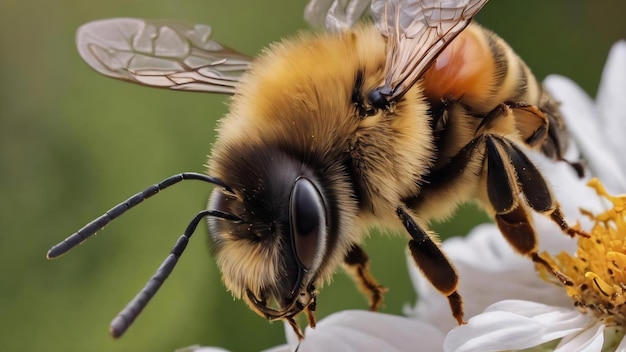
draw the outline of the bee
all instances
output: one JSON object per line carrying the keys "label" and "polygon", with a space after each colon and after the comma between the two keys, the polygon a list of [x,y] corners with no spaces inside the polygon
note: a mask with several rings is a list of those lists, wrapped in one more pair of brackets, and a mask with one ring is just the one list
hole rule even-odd
{"label": "bee", "polygon": [[568,143],[567,131],[556,102],[538,82],[526,65],[499,36],[471,21],[488,0],[440,1],[374,1],[370,10],[373,20],[354,25],[338,12],[329,11],[328,30],[300,34],[270,46],[255,60],[213,41],[210,26],[126,18],[102,20],[86,24],[77,31],[77,46],[82,57],[92,68],[105,75],[143,85],[232,95],[229,113],[221,119],[205,174],[188,172],[175,175],[130,197],[50,249],[47,258],[55,258],[78,245],[123,213],[162,190],[184,180],[200,180],[214,185],[207,208],[195,216],[157,272],[111,323],[112,336],[121,337],[172,271],[199,222],[208,217],[211,249],[228,290],[266,320],[286,320],[301,339],[303,335],[295,317],[303,313],[314,328],[317,293],[341,265],[353,276],[374,311],[382,305],[385,288],[370,275],[368,256],[360,246],[372,226],[408,234],[408,246],[414,262],[435,288],[448,298],[453,318],[463,324],[463,308],[456,271],[427,227],[431,221],[449,218],[461,203],[476,201],[493,217],[503,235],[516,251],[548,269],[565,284],[569,280],[539,256],[531,212],[541,213],[557,224],[567,236],[588,235],[567,223],[547,181],[526,154],[526,149],[537,150],[559,162]]}

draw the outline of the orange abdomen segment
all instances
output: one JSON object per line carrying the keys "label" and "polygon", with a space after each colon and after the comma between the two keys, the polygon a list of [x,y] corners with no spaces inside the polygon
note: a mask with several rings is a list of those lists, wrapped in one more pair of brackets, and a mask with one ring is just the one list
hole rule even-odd
{"label": "orange abdomen segment", "polygon": [[479,26],[469,26],[454,39],[438,57],[432,65],[425,73],[423,77],[424,93],[431,103],[436,104],[443,99],[449,99],[462,100],[470,106],[483,105],[492,95],[494,88],[494,81],[497,76],[495,60],[486,37]]}

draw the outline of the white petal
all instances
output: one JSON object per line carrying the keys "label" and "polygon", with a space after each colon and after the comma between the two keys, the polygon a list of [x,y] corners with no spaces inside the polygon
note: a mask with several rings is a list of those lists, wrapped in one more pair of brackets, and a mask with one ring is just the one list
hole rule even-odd
{"label": "white petal", "polygon": [[[604,68],[596,100],[596,104],[597,110],[602,118],[601,124],[605,132],[605,142],[611,147],[619,152],[615,154],[618,159],[622,171],[626,169],[626,155],[623,151],[626,146],[625,140],[626,126],[626,41],[620,41],[613,46],[610,52]],[[625,192],[626,189],[620,189],[615,192]]]}
{"label": "white petal", "polygon": [[600,129],[602,122],[594,103],[584,91],[568,78],[552,74],[545,79],[544,84],[554,97],[561,102],[561,110],[571,133],[577,143],[593,174],[600,177],[609,190],[613,191],[626,190],[626,178],[623,171],[619,167],[616,155],[619,151],[614,150],[607,145],[604,131]]}
{"label": "white petal", "polygon": [[190,346],[178,349],[174,352],[227,352],[229,351],[219,347],[211,347],[205,346],[193,345],[191,346]]}
{"label": "white petal", "polygon": [[562,339],[558,346],[556,347],[555,352],[597,351],[601,352],[604,341],[604,332],[605,326],[603,322],[597,321],[595,324],[585,329],[579,333],[568,336]]}
{"label": "white petal", "polygon": [[589,325],[589,318],[572,309],[551,306],[533,302],[514,300],[507,300],[495,304],[489,307],[485,312],[470,319],[467,324],[457,327],[449,333],[444,341],[444,351],[466,352],[471,351],[495,351],[530,348],[580,331]]}
{"label": "white petal", "polygon": [[[422,322],[403,317],[366,311],[351,310],[339,312],[331,315],[320,321],[315,329],[307,328],[305,332],[305,337],[300,344],[298,351],[396,351],[406,351],[413,350],[418,346],[425,351],[442,351],[443,334],[434,327]],[[276,352],[286,351],[289,347],[292,351],[297,344],[291,344],[277,347],[268,351]]]}

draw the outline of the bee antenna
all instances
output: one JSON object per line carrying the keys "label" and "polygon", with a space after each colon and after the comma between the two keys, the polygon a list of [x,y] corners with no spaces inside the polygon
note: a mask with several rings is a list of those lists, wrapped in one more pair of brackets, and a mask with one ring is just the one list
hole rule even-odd
{"label": "bee antenna", "polygon": [[243,220],[239,217],[233,214],[217,210],[211,210],[209,215],[215,217],[227,220],[239,222],[243,222]]}
{"label": "bee antenna", "polygon": [[[50,249],[47,254],[47,259],[53,259],[67,252],[95,234],[113,220],[123,214],[130,209],[141,203],[146,199],[158,193],[166,188],[184,180],[198,180],[214,184],[223,187],[227,191],[232,193],[232,190],[225,184],[217,178],[194,172],[186,172],[171,176],[159,183],[155,184],[140,192],[132,196],[123,202],[115,206],[99,217],[89,223]],[[235,220],[234,215],[219,212],[222,215],[213,215],[221,218]]]}
{"label": "bee antenna", "polygon": [[173,270],[179,259],[182,255],[192,235],[200,221],[205,217],[212,216],[229,220],[240,221],[240,218],[228,213],[214,210],[203,210],[194,217],[190,222],[184,232],[179,238],[169,254],[146,284],[136,296],[124,307],[110,323],[110,332],[114,338],[118,338],[122,336],[153,297]]}

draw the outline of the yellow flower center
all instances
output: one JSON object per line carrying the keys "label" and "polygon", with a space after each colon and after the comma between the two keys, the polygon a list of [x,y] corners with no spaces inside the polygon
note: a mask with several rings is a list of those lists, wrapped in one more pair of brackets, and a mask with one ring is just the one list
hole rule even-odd
{"label": "yellow flower center", "polygon": [[[557,268],[571,281],[572,285],[564,286],[568,294],[582,311],[590,311],[600,318],[606,318],[606,322],[626,326],[626,195],[614,196],[609,194],[599,180],[594,178],[589,182],[589,186],[595,190],[599,196],[605,198],[612,204],[612,208],[600,214],[594,214],[589,211],[581,210],[583,214],[590,217],[594,223],[589,238],[578,237],[578,248],[575,256],[563,252],[555,256],[542,252],[542,257],[552,265]],[[551,275],[543,267],[538,267],[542,278],[549,280]]]}

